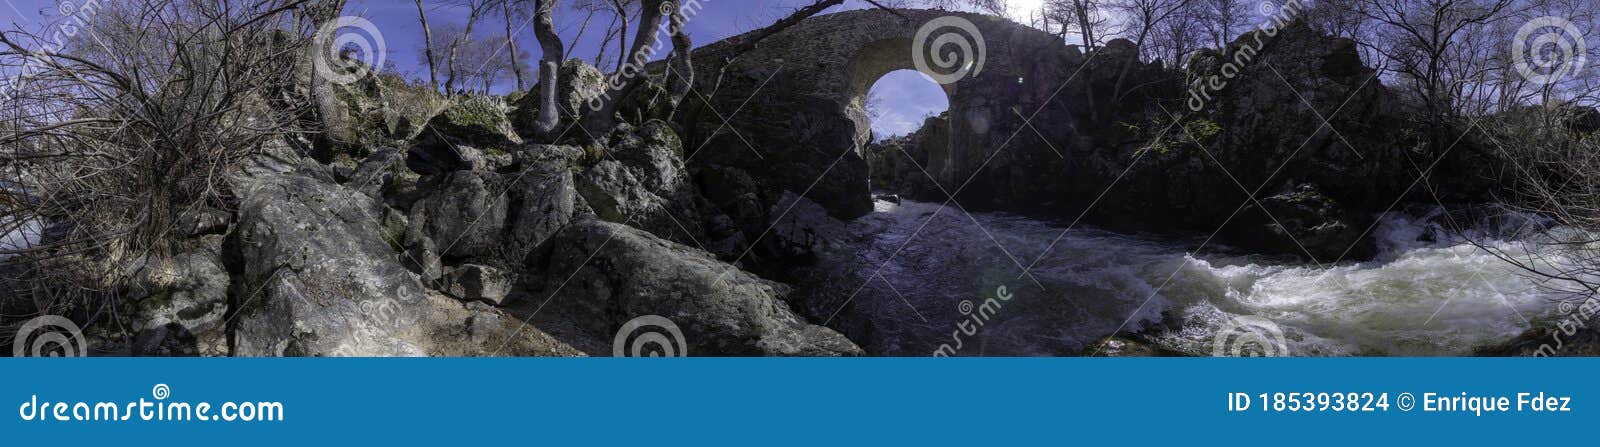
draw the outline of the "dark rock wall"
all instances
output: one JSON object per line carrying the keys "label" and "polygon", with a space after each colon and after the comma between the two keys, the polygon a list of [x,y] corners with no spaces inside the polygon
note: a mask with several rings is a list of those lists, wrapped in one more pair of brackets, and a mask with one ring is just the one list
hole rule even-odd
{"label": "dark rock wall", "polygon": [[[1324,37],[1298,21],[1270,34],[1263,30],[1243,36],[1224,53],[1202,50],[1183,73],[1137,62],[1131,44],[1118,40],[1090,55],[1060,93],[1041,106],[1013,100],[1014,106],[1039,112],[1015,137],[961,132],[959,106],[953,104],[950,123],[932,120],[920,132],[869,151],[879,157],[872,173],[874,185],[931,201],[944,201],[943,193],[920,182],[927,176],[900,158],[909,153],[916,159],[951,147],[1000,147],[985,160],[972,155],[955,160],[956,171],[971,170],[971,179],[942,184],[968,209],[1005,210],[1070,221],[1082,221],[1122,231],[1216,233],[1233,245],[1327,261],[1371,256],[1370,229],[1376,215],[1398,202],[1468,202],[1488,199],[1492,181],[1485,181],[1483,152],[1474,138],[1466,138],[1443,159],[1427,148],[1405,103],[1363,65],[1351,40]],[[1205,82],[1227,72],[1223,88],[1189,96],[1185,83]],[[1113,96],[1117,73],[1124,63],[1134,67],[1122,85],[1138,87]],[[995,127],[1016,129],[1023,123],[1015,114]],[[1439,159],[1424,183],[1416,179]],[[995,95],[996,100],[1011,101],[1011,96]]]}

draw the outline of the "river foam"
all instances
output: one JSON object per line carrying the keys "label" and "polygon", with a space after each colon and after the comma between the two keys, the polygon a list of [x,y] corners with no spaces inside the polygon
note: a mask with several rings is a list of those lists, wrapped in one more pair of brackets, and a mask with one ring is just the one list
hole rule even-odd
{"label": "river foam", "polygon": [[[1372,261],[1319,265],[1292,259],[1238,253],[1214,242],[1201,249],[1201,240],[1120,234],[1083,227],[1064,232],[1061,225],[1005,214],[975,213],[908,200],[898,205],[879,201],[877,212],[851,223],[851,239],[823,257],[830,272],[799,284],[816,317],[824,319],[877,355],[927,355],[940,343],[947,343],[963,316],[961,302],[976,300],[1002,284],[1017,295],[998,316],[968,337],[975,341],[958,355],[1078,355],[1090,342],[1118,331],[1143,331],[1163,346],[1200,356],[1217,353],[1219,338],[1236,329],[1242,317],[1275,326],[1267,338],[1288,355],[1458,355],[1517,336],[1554,312],[1557,300],[1498,257],[1442,228],[1438,211],[1416,210],[1385,215],[1375,232],[1382,253]],[[1528,229],[1530,220],[1501,220],[1473,231],[1493,232],[1508,239],[1475,238],[1511,255],[1523,253],[1514,233]]]}

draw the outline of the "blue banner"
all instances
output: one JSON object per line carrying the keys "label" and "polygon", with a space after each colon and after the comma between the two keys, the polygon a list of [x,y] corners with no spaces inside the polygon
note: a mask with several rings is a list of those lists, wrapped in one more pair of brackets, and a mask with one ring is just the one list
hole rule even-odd
{"label": "blue banner", "polygon": [[1002,445],[1188,442],[1260,444],[1471,443],[1591,439],[1579,429],[1596,421],[1596,359],[1311,359],[1089,359],[1085,358],[891,359],[272,359],[0,358],[6,377],[0,391],[6,410],[0,423],[7,445],[32,445],[37,441],[82,444],[105,442],[133,445],[199,440],[237,445],[285,445],[292,443],[424,444],[499,441],[525,445],[634,445],[642,443],[732,445]]}

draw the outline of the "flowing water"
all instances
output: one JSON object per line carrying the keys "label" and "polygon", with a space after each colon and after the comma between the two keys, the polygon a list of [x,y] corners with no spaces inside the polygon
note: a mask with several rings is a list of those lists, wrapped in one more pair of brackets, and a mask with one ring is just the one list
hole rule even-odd
{"label": "flowing water", "polygon": [[[1120,331],[1147,333],[1160,346],[1196,355],[1265,353],[1295,355],[1459,355],[1515,337],[1556,312],[1558,300],[1491,253],[1447,234],[1419,213],[1391,213],[1373,230],[1383,253],[1372,261],[1319,265],[1288,258],[1246,254],[1197,239],[1127,235],[1081,227],[1065,231],[1062,225],[1005,214],[975,213],[910,201],[895,204],[879,201],[875,212],[849,224],[849,238],[826,253],[820,268],[801,282],[796,296],[812,317],[842,331],[876,355],[927,356],[946,344],[953,355],[1078,355],[1098,339]],[[1232,341],[1220,341],[1241,333],[1262,352],[1236,352]],[[1515,256],[1521,245],[1508,239],[1488,243]]]}

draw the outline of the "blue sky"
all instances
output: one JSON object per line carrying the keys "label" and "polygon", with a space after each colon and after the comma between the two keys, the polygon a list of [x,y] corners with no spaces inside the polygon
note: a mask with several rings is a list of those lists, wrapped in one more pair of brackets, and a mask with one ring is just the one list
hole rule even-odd
{"label": "blue sky", "polygon": [[[419,50],[423,40],[415,4],[410,0],[350,0],[344,14],[362,17],[376,24],[386,49],[384,58],[409,79],[426,79],[426,69]],[[701,0],[701,11],[687,23],[688,31],[697,47],[765,26],[816,0]],[[947,99],[937,85],[914,72],[897,72],[880,80],[873,90],[884,99],[873,128],[878,135],[903,134],[916,129],[925,115],[945,110]],[[604,30],[613,18],[605,13],[595,13],[581,39],[574,40],[587,14],[573,9],[571,0],[561,2],[562,8],[556,16],[557,27],[575,57],[592,60],[602,42]],[[0,28],[40,31],[66,3],[66,9],[88,0],[0,0]],[[464,23],[467,17],[464,9],[439,0],[424,0],[430,25],[436,29],[447,23]],[[519,51],[530,53],[531,60],[537,60],[541,55],[530,26],[525,22],[514,23]],[[479,22],[478,28],[485,33],[503,34],[504,23],[497,12]],[[850,0],[823,13],[872,7],[864,1]],[[492,90],[498,94],[514,90],[515,81],[508,78],[496,84]],[[531,85],[534,74],[527,74]],[[613,47],[607,54],[617,54]]]}

